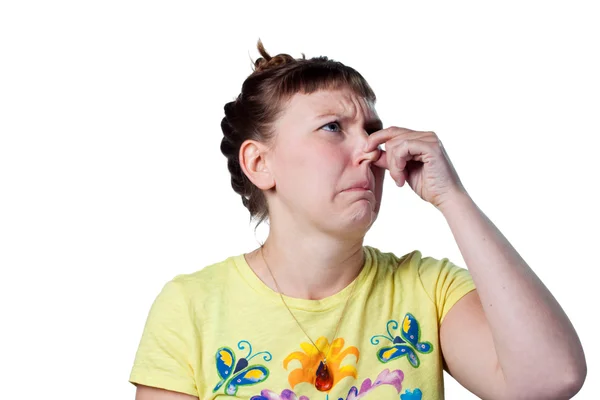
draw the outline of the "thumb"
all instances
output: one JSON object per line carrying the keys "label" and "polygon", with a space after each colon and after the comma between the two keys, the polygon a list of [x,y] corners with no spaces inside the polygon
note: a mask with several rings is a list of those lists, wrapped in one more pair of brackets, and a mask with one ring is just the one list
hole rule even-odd
{"label": "thumb", "polygon": [[386,151],[382,150],[381,149],[380,154],[379,158],[372,164],[380,168],[389,169],[388,164]]}

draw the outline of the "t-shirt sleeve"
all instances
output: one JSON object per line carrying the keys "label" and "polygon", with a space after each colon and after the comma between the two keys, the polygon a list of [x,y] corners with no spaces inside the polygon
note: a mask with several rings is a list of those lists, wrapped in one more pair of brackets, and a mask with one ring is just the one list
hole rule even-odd
{"label": "t-shirt sleeve", "polygon": [[470,273],[467,269],[457,266],[446,258],[440,260],[430,257],[420,258],[420,253],[417,252],[417,257],[419,276],[425,290],[430,298],[436,305],[438,321],[440,325],[444,318],[453,305],[465,295],[476,288],[473,281]]}
{"label": "t-shirt sleeve", "polygon": [[195,353],[194,330],[188,303],[181,283],[173,280],[165,284],[162,290],[153,302],[147,318],[130,376],[129,382],[199,396],[195,380],[193,357]]}

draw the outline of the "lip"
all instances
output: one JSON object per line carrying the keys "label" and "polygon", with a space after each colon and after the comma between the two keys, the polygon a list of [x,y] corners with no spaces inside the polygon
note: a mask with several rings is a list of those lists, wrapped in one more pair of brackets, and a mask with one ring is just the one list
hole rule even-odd
{"label": "lip", "polygon": [[367,189],[359,187],[352,187],[354,188],[350,188],[343,191],[370,191],[370,189]]}
{"label": "lip", "polygon": [[343,191],[373,191],[372,184],[368,181],[360,181],[362,182],[358,182],[347,188]]}

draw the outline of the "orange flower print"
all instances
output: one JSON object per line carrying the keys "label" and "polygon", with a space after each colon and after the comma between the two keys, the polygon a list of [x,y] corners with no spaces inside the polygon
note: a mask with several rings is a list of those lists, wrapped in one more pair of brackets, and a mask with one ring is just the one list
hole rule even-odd
{"label": "orange flower print", "polygon": [[349,355],[354,355],[356,364],[359,359],[359,349],[353,346],[343,349],[345,342],[343,338],[337,338],[330,345],[326,337],[320,337],[315,343],[320,352],[319,353],[313,344],[304,342],[299,345],[303,351],[293,352],[284,359],[283,366],[287,370],[289,362],[296,360],[300,362],[301,366],[291,371],[288,377],[289,383],[292,389],[298,384],[304,382],[314,385],[318,367],[322,359],[321,353],[328,355],[327,362],[327,366],[333,377],[333,387],[344,378],[350,376],[357,378],[357,371],[355,367],[351,365],[340,366],[343,360]]}

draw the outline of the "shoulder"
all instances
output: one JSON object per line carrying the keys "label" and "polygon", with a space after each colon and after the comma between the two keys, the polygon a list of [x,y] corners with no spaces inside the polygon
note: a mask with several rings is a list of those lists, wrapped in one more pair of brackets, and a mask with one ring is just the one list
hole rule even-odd
{"label": "shoulder", "polygon": [[178,274],[165,284],[168,286],[177,287],[183,295],[196,297],[206,295],[210,295],[221,290],[237,274],[238,268],[237,264],[239,257],[243,257],[243,255],[234,255],[208,265],[194,272]]}
{"label": "shoulder", "polygon": [[384,251],[378,248],[371,246],[365,246],[372,259],[373,266],[377,268],[378,272],[384,275],[418,274],[419,270],[423,264],[431,260],[429,257],[423,257],[421,251],[417,250],[413,250],[407,253],[401,253],[388,251]]}
{"label": "shoulder", "polygon": [[468,270],[453,263],[447,258],[437,258],[423,255],[421,251],[415,250],[400,256],[390,252],[383,252],[378,249],[370,248],[377,267],[378,284],[385,289],[387,287],[399,287],[405,301],[411,295],[413,299],[417,299],[421,304],[428,303],[435,306],[438,322],[441,323],[448,312],[455,303],[466,294],[475,289],[474,283]]}
{"label": "shoulder", "polygon": [[446,269],[457,269],[464,270],[464,268],[460,267],[452,262],[447,258],[437,258],[432,256],[424,255],[420,250],[416,249],[402,255],[392,252],[386,252],[372,246],[365,246],[369,251],[373,258],[377,267],[386,270],[397,273],[402,272],[414,272],[419,274],[438,273]]}
{"label": "shoulder", "polygon": [[425,256],[421,251],[416,249],[401,255],[391,252],[386,252],[371,246],[366,246],[373,260],[373,265],[377,270],[377,275],[379,279],[384,281],[392,279],[406,285],[422,287],[429,293],[443,287],[453,286],[461,282],[470,282],[471,278],[468,270],[451,262],[448,258],[438,258],[430,256]]}

